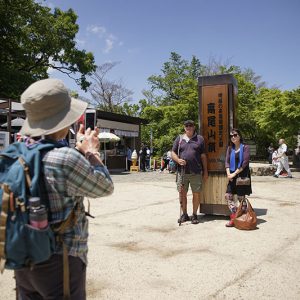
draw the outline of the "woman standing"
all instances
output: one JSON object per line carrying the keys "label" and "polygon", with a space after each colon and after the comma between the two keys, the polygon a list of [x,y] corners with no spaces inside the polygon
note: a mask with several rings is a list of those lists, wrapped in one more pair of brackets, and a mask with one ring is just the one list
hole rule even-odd
{"label": "woman standing", "polygon": [[[233,221],[235,217],[237,211],[237,207],[233,197],[236,193],[237,198],[240,202],[245,199],[245,195],[249,195],[252,193],[250,172],[249,165],[250,153],[250,149],[248,145],[243,145],[243,139],[241,133],[238,129],[232,129],[230,133],[230,144],[227,150],[225,162],[226,173],[229,180],[226,191],[225,198],[228,204],[229,210],[231,211],[230,220],[226,225],[228,227],[233,227],[234,225]],[[236,179],[239,177],[250,177],[250,185],[236,185]]]}

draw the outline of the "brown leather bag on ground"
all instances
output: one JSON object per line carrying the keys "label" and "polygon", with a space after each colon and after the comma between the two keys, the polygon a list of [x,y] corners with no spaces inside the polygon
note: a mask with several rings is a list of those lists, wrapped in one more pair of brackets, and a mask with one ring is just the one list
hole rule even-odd
{"label": "brown leather bag on ground", "polygon": [[[245,200],[241,201],[241,202],[236,213],[236,215],[234,221],[234,225],[237,229],[244,230],[252,230],[257,228],[257,219],[256,214],[253,209],[248,199],[246,197]],[[244,201],[246,203],[246,207],[247,207],[245,211],[243,209],[243,205]]]}

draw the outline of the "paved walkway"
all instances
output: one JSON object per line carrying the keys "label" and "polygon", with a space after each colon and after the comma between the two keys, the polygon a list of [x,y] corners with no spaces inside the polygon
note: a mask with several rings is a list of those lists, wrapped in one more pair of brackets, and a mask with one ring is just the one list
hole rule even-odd
{"label": "paved walkway", "polygon": [[[225,227],[226,218],[221,216],[209,216],[201,215],[199,225],[193,225],[189,222],[179,227],[176,221],[179,213],[178,197],[176,192],[173,174],[154,172],[112,175],[115,185],[115,193],[110,197],[91,200],[91,212],[97,217],[90,220],[89,255],[89,263],[87,277],[87,299],[150,299],[239,299],[277,299],[300,300],[300,196],[300,173],[294,173],[294,179],[274,178],[270,176],[252,176],[253,194],[249,197],[258,217],[258,229],[248,232]],[[6,270],[0,279],[1,299],[14,299],[12,272]],[[191,196],[189,192],[188,209],[191,214]]]}
{"label": "paved walkway", "polygon": [[[175,174],[171,174],[165,169],[163,173],[160,173],[158,169],[154,171],[140,172],[131,172],[133,173],[127,172],[117,171],[112,173],[117,182],[138,181],[136,182],[143,181],[149,181],[147,180],[156,181],[175,181]],[[252,171],[252,176],[270,176],[274,174],[276,169],[274,166],[267,163],[250,163],[250,167]],[[294,171],[296,170],[291,167],[291,170]],[[293,174],[297,174],[299,172],[293,172]]]}

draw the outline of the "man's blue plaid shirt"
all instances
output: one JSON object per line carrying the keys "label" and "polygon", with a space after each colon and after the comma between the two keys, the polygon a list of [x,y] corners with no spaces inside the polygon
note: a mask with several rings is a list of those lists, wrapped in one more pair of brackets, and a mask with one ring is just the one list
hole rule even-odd
{"label": "man's blue plaid shirt", "polygon": [[[63,238],[64,242],[67,246],[69,255],[81,258],[86,265],[87,263],[87,253],[88,223],[83,202],[84,197],[95,198],[106,196],[111,194],[114,189],[113,183],[105,166],[92,166],[86,158],[77,151],[67,147],[58,148],[48,152],[43,159],[43,170],[45,178],[46,191],[48,195],[50,206],[51,218],[50,223],[53,224],[59,223],[66,219],[76,205],[76,223],[74,227],[69,229],[64,233]],[[62,253],[62,247],[58,244],[56,249],[56,253]]]}

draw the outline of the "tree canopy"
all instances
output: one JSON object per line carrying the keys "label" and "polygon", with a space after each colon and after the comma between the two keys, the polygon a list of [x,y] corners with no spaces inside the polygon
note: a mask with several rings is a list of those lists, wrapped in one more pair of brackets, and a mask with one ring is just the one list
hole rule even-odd
{"label": "tree canopy", "polygon": [[18,98],[25,88],[34,81],[48,77],[47,69],[51,68],[64,73],[75,80],[80,85],[82,89],[86,90],[89,85],[87,77],[91,72],[95,70],[94,57],[92,53],[77,49],[76,44],[75,37],[79,29],[78,25],[76,24],[77,16],[73,10],[63,11],[56,7],[52,13],[50,8],[37,3],[33,0],[0,0],[0,60],[1,64],[0,73],[0,97]]}
{"label": "tree canopy", "polygon": [[161,154],[170,148],[175,138],[183,129],[183,120],[192,119],[197,123],[198,119],[198,76],[224,74],[232,73],[238,81],[237,112],[238,126],[246,139],[254,141],[258,147],[258,154],[264,155],[266,147],[272,142],[277,144],[279,138],[285,138],[291,148],[296,145],[296,136],[300,128],[300,88],[292,91],[281,91],[276,88],[267,88],[265,83],[260,76],[250,69],[241,70],[240,67],[210,60],[208,65],[202,64],[199,59],[193,56],[190,61],[182,58],[179,54],[172,52],[168,61],[163,64],[160,75],[151,75],[148,80],[151,89],[144,91],[145,100],[140,101],[141,109],[140,116],[148,120],[149,124],[142,133],[142,140],[150,144],[150,134],[149,127],[152,127],[153,139],[152,144]]}

